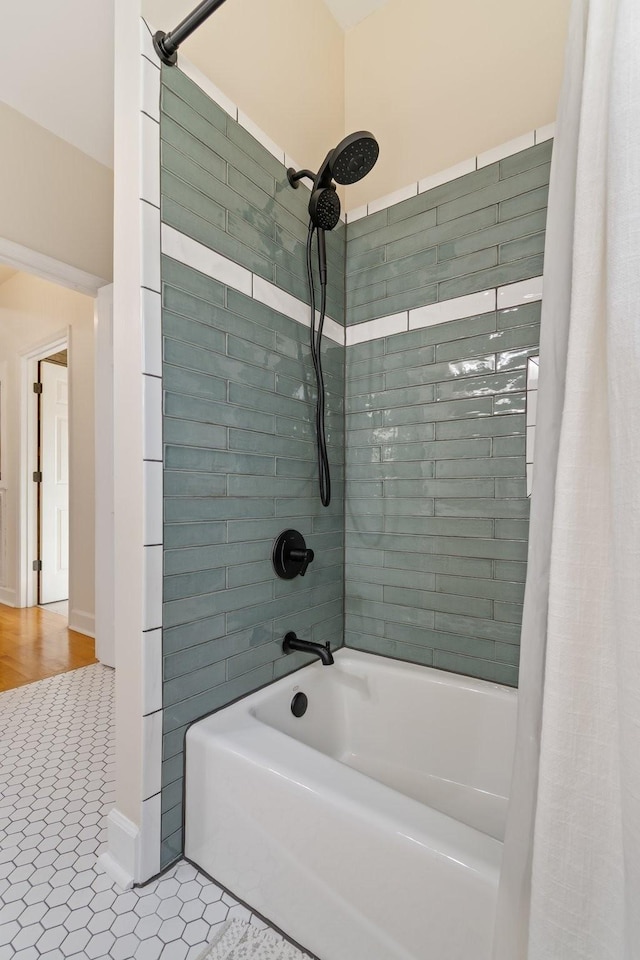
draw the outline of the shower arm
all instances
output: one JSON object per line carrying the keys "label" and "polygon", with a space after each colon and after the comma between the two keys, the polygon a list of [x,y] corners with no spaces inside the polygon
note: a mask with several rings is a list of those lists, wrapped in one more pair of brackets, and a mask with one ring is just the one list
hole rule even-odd
{"label": "shower arm", "polygon": [[176,28],[168,33],[161,31],[156,32],[153,38],[154,47],[161,61],[167,65],[172,66],[177,63],[177,51],[182,42],[190,36],[201,24],[223,4],[226,0],[202,0],[194,10],[178,24]]}
{"label": "shower arm", "polygon": [[296,171],[294,167],[287,168],[287,175],[290,185],[296,190],[299,186],[299,181],[304,178],[306,178],[315,181],[317,175],[308,169],[303,169]]}

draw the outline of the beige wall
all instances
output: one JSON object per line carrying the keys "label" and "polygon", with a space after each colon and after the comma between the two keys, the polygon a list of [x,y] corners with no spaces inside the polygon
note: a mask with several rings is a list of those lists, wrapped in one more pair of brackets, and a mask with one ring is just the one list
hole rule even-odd
{"label": "beige wall", "polygon": [[[328,150],[344,136],[344,34],[322,0],[228,0],[181,48],[181,52],[204,73],[282,148],[302,166],[317,168]],[[174,0],[142,0],[142,11],[152,28],[168,31],[174,28],[191,6]]]}
{"label": "beige wall", "polygon": [[5,104],[0,103],[0,127],[3,147],[0,151],[0,238],[8,240],[107,280],[112,278],[113,213],[113,172]]}
{"label": "beige wall", "polygon": [[[87,615],[90,621],[94,613],[94,354],[93,344],[94,299],[23,273],[17,273],[0,286],[0,363],[7,370],[2,399],[4,407],[3,472],[1,486],[6,489],[7,549],[6,599],[11,599],[11,591],[16,589],[20,436],[20,386],[21,368],[20,353],[70,328],[69,359],[70,389],[70,548],[70,614]],[[81,624],[87,626],[87,616],[80,616]]]}
{"label": "beige wall", "polygon": [[346,129],[371,129],[379,139],[381,152],[377,166],[367,178],[347,191],[348,210],[555,120],[570,0],[392,0],[346,34]]}

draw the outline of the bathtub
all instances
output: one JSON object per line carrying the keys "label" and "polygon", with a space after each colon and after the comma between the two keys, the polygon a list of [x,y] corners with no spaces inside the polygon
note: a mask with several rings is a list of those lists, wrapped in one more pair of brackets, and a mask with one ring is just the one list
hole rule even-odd
{"label": "bathtub", "polygon": [[[516,721],[516,692],[509,688],[345,649],[337,651],[333,667],[316,663],[192,725],[186,736],[186,856],[229,890],[323,960],[489,960]],[[307,696],[307,711],[298,718],[291,711],[292,699],[301,692]]]}

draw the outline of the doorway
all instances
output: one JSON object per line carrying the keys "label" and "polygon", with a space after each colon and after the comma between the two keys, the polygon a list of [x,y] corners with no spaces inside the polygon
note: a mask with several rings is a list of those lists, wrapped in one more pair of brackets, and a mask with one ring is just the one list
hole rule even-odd
{"label": "doorway", "polygon": [[51,612],[61,614],[68,620],[69,580],[69,385],[68,352],[66,348],[39,361],[37,386],[38,410],[38,465],[36,475],[38,487],[38,555],[36,559],[38,579],[38,604]]}
{"label": "doorway", "polygon": [[[103,619],[97,618],[95,560],[104,555],[104,533],[99,551],[96,542],[96,514],[103,514],[104,493],[96,490],[96,436],[103,436],[110,408],[101,409],[102,429],[98,431],[95,420],[97,344],[103,325],[99,307],[106,300],[102,291],[74,281],[56,284],[51,270],[34,272],[15,267],[0,273],[0,691],[94,662],[95,633],[104,634]],[[103,356],[108,352],[109,343],[100,343]]]}

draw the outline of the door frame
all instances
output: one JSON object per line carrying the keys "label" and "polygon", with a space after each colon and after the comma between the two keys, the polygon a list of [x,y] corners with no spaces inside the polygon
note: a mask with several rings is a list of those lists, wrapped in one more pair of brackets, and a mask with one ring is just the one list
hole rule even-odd
{"label": "door frame", "polygon": [[[20,606],[32,607],[38,604],[38,573],[32,569],[33,562],[38,556],[38,510],[39,486],[31,477],[38,468],[38,396],[33,389],[33,384],[38,381],[38,364],[50,355],[64,349],[68,350],[69,390],[69,407],[71,408],[73,385],[70,371],[72,354],[71,329],[67,327],[58,333],[39,342],[20,354],[20,447],[19,534],[18,539],[19,561],[19,575],[18,594]],[[73,445],[72,431],[69,431],[69,459],[71,462]],[[72,610],[71,583],[68,607]]]}

